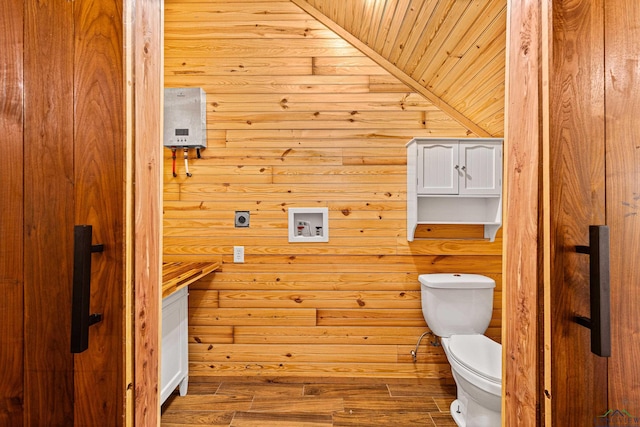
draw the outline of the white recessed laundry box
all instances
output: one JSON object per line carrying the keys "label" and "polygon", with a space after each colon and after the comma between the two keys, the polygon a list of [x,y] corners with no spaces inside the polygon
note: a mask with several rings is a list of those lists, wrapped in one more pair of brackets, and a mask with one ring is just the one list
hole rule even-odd
{"label": "white recessed laundry box", "polygon": [[328,215],[328,208],[323,207],[317,208],[288,208],[288,238],[289,242],[329,242]]}

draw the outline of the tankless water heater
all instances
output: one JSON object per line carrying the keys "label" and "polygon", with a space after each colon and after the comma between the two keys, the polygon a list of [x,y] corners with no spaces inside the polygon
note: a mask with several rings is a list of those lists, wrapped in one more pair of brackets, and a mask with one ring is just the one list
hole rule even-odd
{"label": "tankless water heater", "polygon": [[165,88],[164,97],[164,146],[171,148],[206,148],[207,144],[206,125],[206,93],[200,88]]}

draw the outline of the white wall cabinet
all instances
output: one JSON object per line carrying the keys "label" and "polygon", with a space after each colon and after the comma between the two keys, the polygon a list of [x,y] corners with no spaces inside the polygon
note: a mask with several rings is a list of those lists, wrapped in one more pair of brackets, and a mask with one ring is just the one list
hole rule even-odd
{"label": "white wall cabinet", "polygon": [[485,229],[484,237],[492,241],[501,225],[502,215],[502,139],[490,138],[460,139],[444,138],[416,138],[407,143],[407,241],[413,241],[417,224],[483,224]]}
{"label": "white wall cabinet", "polygon": [[162,333],[161,356],[161,405],[172,392],[178,387],[181,396],[186,395],[188,384],[188,287],[183,287],[163,299],[162,306]]}

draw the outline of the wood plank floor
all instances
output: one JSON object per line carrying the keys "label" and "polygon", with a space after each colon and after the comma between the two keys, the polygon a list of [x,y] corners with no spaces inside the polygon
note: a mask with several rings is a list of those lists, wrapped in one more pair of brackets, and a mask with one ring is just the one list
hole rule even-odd
{"label": "wood plank floor", "polygon": [[326,379],[207,377],[190,377],[187,395],[182,397],[175,393],[167,399],[162,408],[161,427],[195,426],[266,427],[272,426],[285,427],[407,426],[456,427],[455,423],[449,414],[449,405],[455,398],[455,386],[452,379],[439,380],[431,379]]}

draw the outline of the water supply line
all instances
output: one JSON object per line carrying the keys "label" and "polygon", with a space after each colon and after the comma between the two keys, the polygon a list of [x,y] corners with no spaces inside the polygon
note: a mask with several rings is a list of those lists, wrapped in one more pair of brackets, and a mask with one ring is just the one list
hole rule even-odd
{"label": "water supply line", "polygon": [[189,177],[193,176],[192,175],[189,171],[188,158],[188,147],[184,147],[183,151],[184,153],[184,160],[186,172],[186,176]]}
{"label": "water supply line", "polygon": [[171,148],[172,156],[172,171],[173,177],[177,177],[176,166],[176,148]]}
{"label": "water supply line", "polygon": [[431,341],[431,345],[435,347],[440,345],[435,334],[432,333],[434,332],[429,331],[425,331],[419,338],[417,343],[415,349],[410,352],[411,355],[413,359],[413,362],[416,363],[417,359],[417,354],[421,341],[425,335],[430,335],[434,337],[434,341]]}

